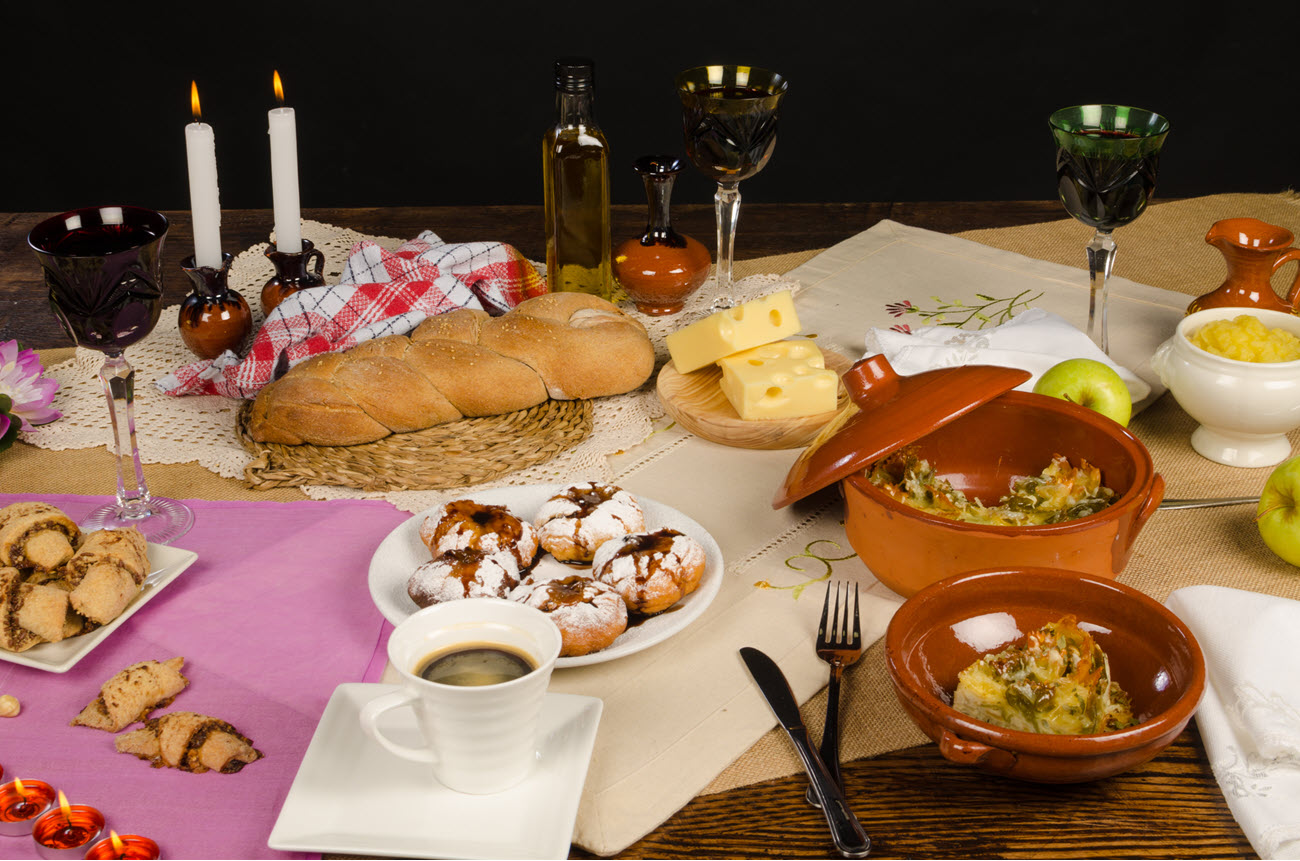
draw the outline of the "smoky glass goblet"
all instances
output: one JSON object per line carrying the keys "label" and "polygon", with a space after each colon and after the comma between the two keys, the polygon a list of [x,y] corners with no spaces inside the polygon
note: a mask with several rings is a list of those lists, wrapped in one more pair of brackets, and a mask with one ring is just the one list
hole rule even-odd
{"label": "smoky glass goblet", "polygon": [[194,523],[193,511],[180,501],[150,496],[138,452],[134,416],[134,370],[124,357],[125,348],[149,335],[158,321],[162,303],[161,250],[169,224],[165,216],[152,210],[128,206],[102,206],[66,212],[41,222],[29,233],[28,242],[42,266],[50,308],[73,343],[105,354],[99,375],[109,407],[118,477],[116,500],[91,512],[80,525],[85,530],[134,526],[151,542],[166,544],[184,535]]}
{"label": "smoky glass goblet", "polygon": [[682,109],[684,139],[688,157],[698,170],[718,183],[715,204],[717,222],[716,297],[711,305],[715,309],[734,307],[732,270],[735,234],[741,198],[738,188],[739,182],[760,172],[771,157],[775,144],[781,103],[788,87],[786,79],[777,73],[757,67],[734,65],[710,65],[687,69],[676,76],[675,82]]}

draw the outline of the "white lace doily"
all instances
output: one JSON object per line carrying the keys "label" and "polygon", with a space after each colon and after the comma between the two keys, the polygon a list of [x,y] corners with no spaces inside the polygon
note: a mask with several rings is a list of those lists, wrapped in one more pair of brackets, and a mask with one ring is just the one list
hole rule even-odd
{"label": "white lace doily", "polygon": [[[169,397],[157,389],[153,382],[194,358],[183,344],[177,324],[179,305],[164,309],[153,334],[128,349],[126,356],[136,372],[135,417],[142,462],[168,464],[194,462],[222,477],[241,480],[252,457],[239,443],[234,429],[240,401],[214,396]],[[593,431],[581,444],[547,462],[503,477],[478,488],[587,480],[613,480],[607,457],[630,449],[651,435],[653,422],[665,414],[654,391],[654,375],[642,388],[628,394],[595,400]],[[61,383],[54,403],[64,417],[23,435],[24,441],[45,449],[58,450],[111,446],[108,412],[98,374],[103,355],[80,347],[73,358],[46,372]],[[387,249],[396,249],[406,238],[379,237],[304,219],[301,232],[326,256],[326,283],[334,283],[353,244],[369,238]],[[264,253],[270,243],[262,243],[245,250],[233,259],[228,283],[247,298],[254,314],[254,331],[263,322],[258,303],[262,287],[275,271]],[[302,486],[308,498],[385,498],[402,510],[416,512],[458,496],[458,490],[366,492],[340,486]],[[667,317],[638,316],[649,332],[660,364],[667,359],[664,337],[685,322],[705,314],[712,295],[708,285],[688,300],[685,312]],[[738,281],[735,292],[739,301],[747,301],[785,288],[795,292],[799,286],[774,275],[756,275]]]}

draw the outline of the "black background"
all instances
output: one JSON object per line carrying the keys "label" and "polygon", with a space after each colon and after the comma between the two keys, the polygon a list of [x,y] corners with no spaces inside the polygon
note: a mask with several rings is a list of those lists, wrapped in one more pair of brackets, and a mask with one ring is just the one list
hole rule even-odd
{"label": "black background", "polygon": [[[189,81],[198,82],[204,117],[216,130],[222,202],[227,209],[271,206],[266,110],[275,106],[271,78],[278,68],[298,120],[301,195],[303,207],[541,203],[540,140],[554,113],[552,61],[576,53],[597,60],[597,118],[610,140],[613,202],[638,203],[645,199],[630,162],[651,151],[684,154],[673,74],[700,63],[739,62],[771,67],[790,79],[776,151],[765,171],[740,186],[746,202],[1048,199],[1054,196],[1053,153],[1045,118],[1058,106],[1113,101],[1157,110],[1172,120],[1156,195],[1178,197],[1230,191],[1277,192],[1292,187],[1300,170],[1296,88],[1298,3],[1216,6],[1186,3],[827,3],[810,0],[662,3],[341,2],[4,4],[0,63],[5,99],[0,210],[54,211],[112,201],[168,209],[188,208],[183,128],[190,120]],[[713,187],[690,168],[678,180],[675,203],[707,203]]]}

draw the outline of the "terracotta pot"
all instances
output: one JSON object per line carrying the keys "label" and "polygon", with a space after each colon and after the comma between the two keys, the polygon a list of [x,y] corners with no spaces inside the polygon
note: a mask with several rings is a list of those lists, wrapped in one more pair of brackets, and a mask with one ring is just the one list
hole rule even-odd
{"label": "terracotta pot", "polygon": [[[973,572],[932,585],[907,601],[895,614],[886,632],[886,657],[889,674],[901,704],[923,732],[938,743],[944,758],[989,772],[1043,783],[1073,783],[1108,777],[1150,760],[1184,729],[1202,698],[1205,682],[1204,656],[1192,633],[1172,612],[1141,592],[1112,581],[1064,570],[1027,567]],[[969,717],[950,707],[959,672],[983,656],[1022,639],[1026,633],[1073,613],[1107,654],[1113,679],[1130,695],[1138,725],[1125,730],[1094,735],[1046,735],[1000,728]]]}
{"label": "terracotta pot", "polygon": [[846,503],[846,530],[849,543],[882,583],[905,597],[952,575],[993,566],[1050,565],[1113,579],[1125,567],[1138,533],[1163,498],[1164,485],[1145,446],[1122,426],[1090,409],[1059,399],[1013,390],[946,424],[915,442],[920,455],[967,495],[995,505],[1016,477],[1039,474],[1057,452],[1067,456],[1076,467],[1082,458],[1101,469],[1103,483],[1116,492],[1116,501],[1097,514],[1060,524],[1012,527],[963,523],[928,514],[895,501],[858,472],[843,479],[842,487]]}

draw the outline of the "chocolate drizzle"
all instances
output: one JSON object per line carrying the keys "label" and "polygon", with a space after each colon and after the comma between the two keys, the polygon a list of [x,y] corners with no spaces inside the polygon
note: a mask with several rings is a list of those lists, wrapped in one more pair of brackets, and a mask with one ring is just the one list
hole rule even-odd
{"label": "chocolate drizzle", "polygon": [[563,606],[583,603],[586,599],[586,592],[587,586],[591,581],[587,578],[577,575],[573,575],[564,578],[550,581],[546,584],[547,599],[539,608],[546,612],[552,612]]}
{"label": "chocolate drizzle", "polygon": [[587,485],[578,485],[570,488],[564,492],[563,496],[574,503],[577,507],[576,516],[587,516],[600,505],[612,499],[620,489],[609,485],[602,485],[591,484]]}
{"label": "chocolate drizzle", "polygon": [[447,504],[445,514],[436,529],[433,542],[435,546],[447,535],[456,531],[461,524],[472,524],[476,536],[495,534],[499,536],[503,545],[517,543],[521,538],[523,531],[522,523],[502,505],[485,505],[469,500],[457,500]]}

